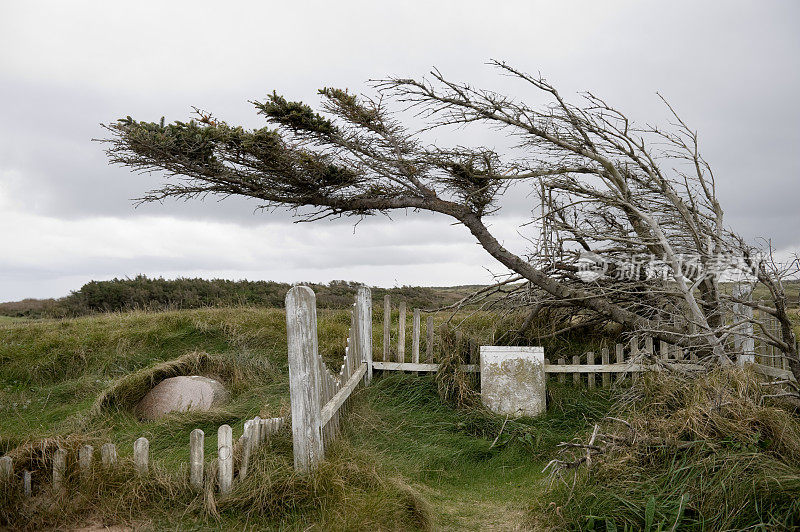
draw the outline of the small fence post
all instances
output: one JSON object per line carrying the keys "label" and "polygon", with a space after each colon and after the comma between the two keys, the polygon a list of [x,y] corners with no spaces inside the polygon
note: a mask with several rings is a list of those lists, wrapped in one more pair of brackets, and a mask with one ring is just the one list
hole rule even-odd
{"label": "small fence post", "polygon": [[[610,361],[609,356],[609,350],[606,346],[601,349],[601,364],[605,366],[609,364]],[[604,388],[610,386],[610,372],[604,371],[601,378],[602,380],[602,385]]]}
{"label": "small fence post", "polygon": [[390,338],[391,316],[391,308],[390,297],[387,293],[384,297],[384,310],[383,333],[383,361],[385,362],[390,361]]}
{"label": "small fence post", "polygon": [[23,492],[26,497],[32,497],[32,489],[31,474],[29,470],[24,470],[23,475]]}
{"label": "small fence post", "polygon": [[434,325],[432,316],[428,316],[426,319],[426,333],[427,337],[426,346],[426,358],[428,363],[434,363]]}
{"label": "small fence post", "polygon": [[246,433],[240,438],[241,448],[241,460],[239,468],[239,479],[242,480],[246,478],[248,472],[249,466],[250,453],[251,451],[249,443],[249,438]]}
{"label": "small fence post", "polygon": [[202,489],[203,485],[204,469],[204,431],[196,427],[190,434],[190,483],[191,487],[197,490]]}
{"label": "small fence post", "polygon": [[419,363],[420,347],[420,310],[417,308],[413,309],[412,332],[412,363]]}
{"label": "small fence post", "polygon": [[360,357],[356,360],[357,364],[363,361],[367,363],[367,371],[364,377],[364,384],[367,385],[371,382],[373,374],[372,330],[372,303],[371,290],[367,287],[363,286],[358,289],[356,304],[356,311],[357,343]]}
{"label": "small fence post", "polygon": [[0,482],[11,482],[13,475],[13,461],[11,457],[7,456],[0,457]]}
{"label": "small fence post", "polygon": [[[588,380],[588,389],[595,389],[596,380],[596,376],[594,371],[589,371],[587,376]],[[594,365],[595,361],[595,353],[592,351],[586,353],[587,359],[587,365]]]}
{"label": "small fence post", "polygon": [[133,453],[134,464],[136,472],[141,475],[146,475],[149,471],[149,440],[144,437],[140,437],[134,442]]}
{"label": "small fence post", "polygon": [[397,362],[404,363],[405,361],[405,342],[406,320],[406,304],[403,300],[399,306],[398,336],[397,345]]}
{"label": "small fence post", "polygon": [[224,494],[228,493],[232,487],[233,475],[232,429],[228,424],[222,424],[218,430],[218,439],[217,443],[218,453],[218,480],[220,492]]}
{"label": "small fence post", "polygon": [[59,447],[55,452],[53,458],[52,484],[54,491],[58,492],[62,490],[65,476],[67,451]]}
{"label": "small fence post", "polygon": [[[615,360],[618,365],[624,363],[624,348],[623,344],[616,343],[615,348]],[[625,372],[618,372],[616,375],[616,380],[621,381],[625,376]]]}
{"label": "small fence post", "polygon": [[90,478],[93,453],[93,446],[89,445],[84,445],[79,450],[79,467],[81,479],[83,482],[87,482]]}
{"label": "small fence post", "polygon": [[[561,372],[559,373],[558,374],[558,382],[560,383],[564,383],[565,381],[565,374]],[[565,365],[565,359],[563,358],[559,358],[557,362],[558,362],[558,365]]]}
{"label": "small fence post", "polygon": [[[575,385],[579,385],[581,380],[580,372],[576,371],[573,374],[573,384]],[[572,359],[573,365],[579,365],[580,363],[580,358],[578,355],[574,355]]]}
{"label": "small fence post", "polygon": [[304,473],[310,471],[324,456],[323,444],[320,421],[320,395],[321,381],[318,371],[318,347],[316,305],[314,292],[307,286],[296,286],[288,291],[286,298],[287,335],[292,419],[294,464],[297,471]]}
{"label": "small fence post", "polygon": [[117,461],[117,455],[116,446],[112,443],[104,443],[101,448],[101,462],[104,468],[110,468],[116,465]]}

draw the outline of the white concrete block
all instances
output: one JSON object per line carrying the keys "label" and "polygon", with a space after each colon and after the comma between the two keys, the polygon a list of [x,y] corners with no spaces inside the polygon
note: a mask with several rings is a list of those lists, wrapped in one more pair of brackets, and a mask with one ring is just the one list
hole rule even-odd
{"label": "white concrete block", "polygon": [[545,412],[546,406],[546,376],[544,370],[544,347],[514,346],[480,346],[481,388],[482,403],[494,413],[515,417],[524,416],[535,416]]}

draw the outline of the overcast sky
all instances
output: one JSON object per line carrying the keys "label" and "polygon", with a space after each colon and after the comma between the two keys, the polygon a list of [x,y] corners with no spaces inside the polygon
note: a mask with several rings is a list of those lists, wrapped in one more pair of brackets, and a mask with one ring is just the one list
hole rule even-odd
{"label": "overcast sky", "polygon": [[[158,176],[141,176],[107,165],[102,146],[90,139],[104,136],[99,124],[129,115],[142,120],[185,119],[196,105],[229,122],[252,127],[264,125],[248,102],[275,90],[290,98],[317,104],[316,90],[326,85],[367,92],[366,80],[391,75],[420,77],[435,66],[449,77],[525,97],[525,90],[484,65],[488,59],[502,59],[526,71],[540,72],[566,95],[591,89],[644,123],[667,121],[654,91],[661,91],[700,134],[703,152],[714,168],[729,224],[750,238],[770,237],[781,250],[800,249],[800,97],[800,5],[796,2],[554,2],[512,1],[362,2],[147,2],[3,2],[0,6],[0,301],[65,295],[87,281],[143,274],[168,277],[191,276],[304,281],[355,280],[383,286],[410,284],[443,285],[486,282],[502,268],[479,249],[467,231],[440,217],[395,215],[363,222],[355,229],[350,222],[293,224],[287,215],[254,212],[255,203],[239,200],[155,204],[135,208],[131,200],[161,182]],[[512,249],[525,243],[516,233],[530,206],[522,193],[491,223]],[[502,144],[502,140],[475,132],[450,140]]]}

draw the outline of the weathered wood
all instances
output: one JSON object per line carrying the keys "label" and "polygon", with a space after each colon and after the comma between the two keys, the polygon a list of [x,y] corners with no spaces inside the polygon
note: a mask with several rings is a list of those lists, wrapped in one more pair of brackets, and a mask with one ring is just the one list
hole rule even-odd
{"label": "weathered wood", "polygon": [[605,365],[601,364],[590,365],[586,364],[554,365],[545,366],[544,372],[549,373],[570,373],[574,374],[591,372],[594,373],[613,373],[622,372],[639,373],[647,371],[662,371],[665,367],[669,369],[673,368],[691,371],[701,371],[707,369],[703,366],[698,364],[680,363],[680,364],[668,362],[664,363],[664,367],[654,364],[643,364],[628,362],[619,363]]}
{"label": "weathered wood", "polygon": [[405,362],[405,345],[406,323],[406,302],[401,302],[399,306],[398,334],[397,345],[397,356],[396,361],[401,363]]}
{"label": "weathered wood", "polygon": [[[601,364],[605,366],[610,364],[609,350],[606,346],[601,349]],[[601,377],[602,381],[602,385],[604,388],[610,386],[611,376],[609,372],[603,372]]]}
{"label": "weathered wood", "polygon": [[361,286],[358,290],[356,298],[356,316],[358,347],[358,353],[359,357],[353,362],[357,365],[363,361],[367,364],[367,370],[364,377],[364,382],[366,386],[371,382],[373,375],[373,358],[372,335],[372,303],[371,290],[367,287]]}
{"label": "weathered wood", "polygon": [[[637,360],[639,356],[640,352],[640,342],[638,336],[633,336],[630,341],[630,358],[633,360]],[[634,373],[630,376],[634,382],[638,379],[638,373]]]}
{"label": "weathered wood", "polygon": [[653,338],[649,336],[645,336],[644,339],[644,350],[647,356],[651,356],[651,358],[654,354],[654,349]]}
{"label": "weathered wood", "polygon": [[434,321],[432,316],[428,316],[426,319],[426,363],[434,363]]}
{"label": "weathered wood", "polygon": [[133,449],[134,466],[137,473],[141,475],[146,475],[149,471],[149,440],[144,437],[140,437],[134,442]]}
{"label": "weathered wood", "polygon": [[668,359],[670,355],[670,348],[667,342],[663,340],[659,340],[659,358],[664,359]]}
{"label": "weathered wood", "polygon": [[107,469],[116,466],[117,462],[117,450],[115,444],[111,443],[104,443],[101,448],[101,462],[103,467]]}
{"label": "weathered wood", "polygon": [[[587,375],[588,389],[594,389],[596,384],[595,380],[595,376],[594,372],[589,372]],[[587,361],[587,365],[592,366],[594,365],[595,357],[595,353],[591,351],[586,353]]]}
{"label": "weathered wood", "polygon": [[27,470],[23,470],[23,492],[26,497],[32,497],[32,491],[31,472]]}
{"label": "weathered wood", "polygon": [[390,297],[388,294],[384,296],[383,339],[383,362],[390,361],[390,347],[391,315],[391,310]]}
{"label": "weathered wood", "polygon": [[0,482],[6,483],[10,483],[12,479],[13,475],[13,461],[11,457],[7,456],[2,456],[4,457],[0,457]]}
{"label": "weathered wood", "polygon": [[78,455],[78,462],[81,480],[85,482],[89,481],[91,475],[91,471],[93,454],[93,446],[87,444],[80,447]]}
{"label": "weathered wood", "polygon": [[[558,376],[558,382],[560,383],[564,383],[565,381],[565,374],[563,373],[559,373]],[[565,359],[563,358],[559,358],[557,362],[558,362],[558,365],[564,365],[565,363]]]}
{"label": "weathered wood", "polygon": [[[615,360],[618,365],[624,363],[624,348],[623,344],[616,343],[615,346]],[[621,372],[616,374],[616,380],[619,381],[625,378],[625,374]]]}
{"label": "weathered wood", "polygon": [[[573,384],[578,385],[580,384],[581,380],[581,378],[580,373],[576,372],[573,375]],[[572,361],[573,359],[573,365],[580,365],[580,358],[578,355],[574,355]]]}
{"label": "weathered wood", "polygon": [[[325,424],[330,420],[333,415],[349,397],[353,390],[356,388],[366,371],[366,364],[362,364],[329,402],[325,405],[321,411],[320,417],[321,423]],[[377,361],[373,364],[379,364]]]}
{"label": "weathered wood", "polygon": [[64,488],[64,481],[66,473],[66,466],[67,450],[58,447],[53,456],[52,486],[54,491],[59,492]]}
{"label": "weathered wood", "polygon": [[295,469],[302,473],[310,471],[324,456],[320,419],[320,378],[317,371],[318,347],[316,309],[315,295],[310,288],[303,286],[295,286],[287,293],[286,304],[287,334],[293,438],[293,449]]}
{"label": "weathered wood", "polygon": [[480,364],[479,347],[476,342],[471,338],[468,343],[469,351],[469,364]]}
{"label": "weathered wood", "polygon": [[[196,427],[190,434],[190,486],[196,490],[202,489],[204,480],[204,465],[205,467],[204,456],[205,445],[204,438],[204,431]],[[251,431],[252,434],[252,427],[250,427]]]}
{"label": "weathered wood", "polygon": [[245,479],[248,473],[249,463],[251,450],[250,446],[249,437],[245,434],[240,438],[241,446],[241,456],[240,461],[238,478],[241,480]]}
{"label": "weathered wood", "polygon": [[412,330],[412,363],[419,363],[420,340],[420,310],[416,308],[413,309]]}
{"label": "weathered wood", "polygon": [[261,418],[258,415],[253,418],[253,429],[254,436],[253,441],[253,445],[258,447],[264,442],[265,436],[263,433],[263,426]]}
{"label": "weathered wood", "polygon": [[222,424],[218,430],[217,446],[218,456],[218,482],[220,493],[225,494],[229,492],[232,486],[234,465],[233,462],[233,452],[232,429],[228,424]]}
{"label": "weathered wood", "polygon": [[[416,364],[412,363],[382,362],[374,362],[374,368],[386,371],[433,372],[438,371],[439,365],[438,363],[420,363]],[[463,364],[459,366],[462,371],[467,372],[479,372],[479,366],[475,365]]]}

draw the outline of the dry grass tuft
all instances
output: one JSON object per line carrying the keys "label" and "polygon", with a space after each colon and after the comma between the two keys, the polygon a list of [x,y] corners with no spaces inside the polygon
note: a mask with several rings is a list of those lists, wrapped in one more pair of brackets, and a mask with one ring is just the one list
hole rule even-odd
{"label": "dry grass tuft", "polygon": [[[623,421],[609,419],[599,425],[590,468],[564,469],[557,475],[544,503],[536,505],[534,515],[546,515],[553,524],[610,530],[625,527],[639,529],[652,527],[694,529],[792,528],[800,524],[800,420],[790,411],[763,398],[767,393],[754,372],[738,368],[721,368],[692,379],[672,374],[649,374],[621,395],[615,416]],[[569,448],[565,454],[577,459],[586,455],[587,446]]]}

